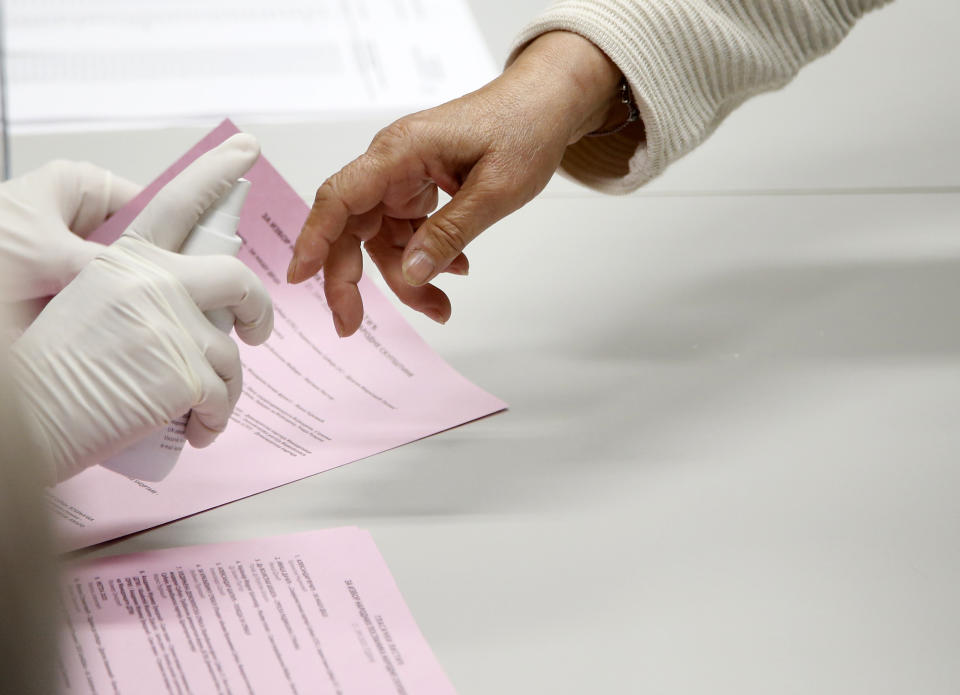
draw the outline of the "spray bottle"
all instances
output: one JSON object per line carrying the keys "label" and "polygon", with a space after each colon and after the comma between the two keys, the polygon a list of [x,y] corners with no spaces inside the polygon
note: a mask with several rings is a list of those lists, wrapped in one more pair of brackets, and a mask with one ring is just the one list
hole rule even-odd
{"label": "spray bottle", "polygon": [[[101,464],[105,467],[128,477],[156,483],[165,478],[175,465],[185,442],[185,432],[189,412],[157,430]],[[180,253],[188,255],[208,255],[223,254],[236,256],[244,242],[237,234],[241,211],[251,184],[248,180],[241,178],[203,214],[182,245]],[[220,330],[229,333],[234,325],[234,315],[229,308],[209,310],[205,315]]]}

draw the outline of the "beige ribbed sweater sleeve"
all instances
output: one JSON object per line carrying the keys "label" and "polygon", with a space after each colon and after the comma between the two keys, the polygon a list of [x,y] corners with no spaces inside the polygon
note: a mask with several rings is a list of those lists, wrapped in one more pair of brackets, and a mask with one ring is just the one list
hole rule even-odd
{"label": "beige ribbed sweater sleeve", "polygon": [[662,172],[671,163],[701,144],[733,109],[753,95],[778,88],[789,82],[804,65],[837,45],[864,13],[890,0],[562,0],[555,3],[525,29],[516,40],[508,62],[513,60],[523,47],[539,35],[556,29],[579,33],[604,51],[623,72],[635,96],[645,128],[645,143],[619,134],[583,139],[568,148],[560,170],[588,186],[609,193],[631,192]]}

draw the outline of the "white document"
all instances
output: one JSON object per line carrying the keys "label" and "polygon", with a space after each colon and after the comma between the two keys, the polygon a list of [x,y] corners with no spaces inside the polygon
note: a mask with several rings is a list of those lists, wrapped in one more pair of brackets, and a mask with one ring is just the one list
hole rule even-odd
{"label": "white document", "polygon": [[478,87],[496,75],[496,69],[465,0],[149,0],[87,0],[70,3],[59,0],[8,0],[5,4],[9,115],[14,132],[87,127],[122,127],[218,121],[228,114],[238,120],[335,117],[372,111],[403,113],[441,103]]}

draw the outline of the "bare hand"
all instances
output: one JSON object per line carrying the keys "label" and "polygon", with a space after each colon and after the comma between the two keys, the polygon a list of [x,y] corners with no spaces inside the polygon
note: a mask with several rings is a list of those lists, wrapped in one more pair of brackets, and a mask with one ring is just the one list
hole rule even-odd
{"label": "bare hand", "polygon": [[[572,33],[552,32],[536,39],[501,76],[476,92],[426,111],[403,117],[378,133],[366,152],[322,184],[297,242],[288,273],[288,282],[301,282],[324,269],[324,289],[339,336],[354,334],[364,316],[358,285],[362,271],[361,242],[398,299],[442,324],[448,320],[452,311],[447,295],[429,282],[442,271],[466,276],[469,262],[462,252],[468,243],[497,221],[526,204],[543,189],[559,165],[567,145],[604,124],[610,115],[620,72],[591,42]],[[436,212],[439,188],[451,196],[452,200]]]}

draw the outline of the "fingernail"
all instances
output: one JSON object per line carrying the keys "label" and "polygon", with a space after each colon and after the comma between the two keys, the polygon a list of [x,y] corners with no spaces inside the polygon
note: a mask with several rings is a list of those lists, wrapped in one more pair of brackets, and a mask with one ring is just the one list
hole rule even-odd
{"label": "fingernail", "polygon": [[447,270],[449,273],[460,276],[468,276],[469,272],[468,268],[456,267],[449,267]]}
{"label": "fingernail", "polygon": [[404,278],[409,285],[418,286],[425,284],[433,275],[435,270],[435,265],[432,259],[422,250],[418,250],[408,257],[404,262],[402,266],[402,271]]}
{"label": "fingernail", "polygon": [[298,257],[294,256],[290,263],[288,267],[287,276],[287,283],[295,283],[297,280],[297,274],[299,263]]}
{"label": "fingernail", "polygon": [[438,310],[426,310],[426,315],[433,320],[441,324],[445,324],[449,318],[444,317],[442,313]]}
{"label": "fingernail", "polygon": [[344,338],[344,331],[342,322],[339,316],[334,311],[333,315],[333,319],[335,330],[339,337]]}

